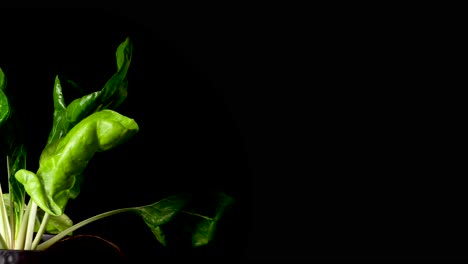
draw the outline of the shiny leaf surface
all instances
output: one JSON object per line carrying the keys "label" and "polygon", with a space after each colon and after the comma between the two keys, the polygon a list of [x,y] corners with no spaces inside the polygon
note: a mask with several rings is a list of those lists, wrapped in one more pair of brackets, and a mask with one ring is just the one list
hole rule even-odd
{"label": "shiny leaf surface", "polygon": [[42,209],[52,215],[57,216],[62,214],[67,203],[77,177],[81,177],[81,175],[88,163],[95,153],[108,150],[121,144],[138,132],[139,128],[135,121],[112,110],[102,110],[91,115],[84,119],[74,127],[70,131],[58,144],[54,152],[41,158],[37,174],[26,170],[21,170],[16,173],[16,178],[24,185],[27,192],[38,205]]}

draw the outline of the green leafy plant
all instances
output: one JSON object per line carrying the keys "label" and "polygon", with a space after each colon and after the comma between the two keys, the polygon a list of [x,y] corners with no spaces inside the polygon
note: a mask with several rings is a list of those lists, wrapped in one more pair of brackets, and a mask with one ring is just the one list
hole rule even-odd
{"label": "green leafy plant", "polygon": [[[0,185],[0,249],[33,250],[45,250],[65,237],[72,235],[75,230],[94,221],[110,216],[126,212],[138,214],[150,229],[158,241],[165,246],[168,241],[164,225],[180,215],[190,218],[188,222],[193,247],[208,244],[213,238],[217,223],[224,210],[233,203],[233,198],[223,193],[215,193],[210,217],[197,212],[198,205],[192,194],[184,194],[171,196],[149,205],[112,210],[75,223],[65,214],[68,201],[78,197],[87,165],[96,153],[106,151],[116,147],[132,138],[139,130],[138,122],[114,110],[126,99],[128,85],[127,74],[132,57],[133,45],[128,37],[118,47],[116,51],[117,72],[110,78],[101,90],[74,99],[67,105],[64,99],[60,77],[56,76],[53,91],[53,123],[47,140],[39,158],[39,167],[35,173],[26,169],[27,148],[21,136],[18,118],[8,97],[6,76],[0,67],[0,154],[6,165],[6,171],[1,172],[0,176],[7,181],[8,190],[2,190]],[[42,237],[46,233],[54,236],[43,242]]]}

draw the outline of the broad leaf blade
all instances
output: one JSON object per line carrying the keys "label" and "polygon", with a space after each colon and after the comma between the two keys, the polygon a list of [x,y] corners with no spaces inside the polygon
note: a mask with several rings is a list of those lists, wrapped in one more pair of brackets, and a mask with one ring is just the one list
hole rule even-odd
{"label": "broad leaf blade", "polygon": [[[74,100],[67,106],[64,99],[61,82],[58,76],[56,76],[53,93],[54,105],[53,124],[48,139],[47,143],[40,157],[40,162],[50,156],[55,154],[56,148],[60,142],[69,132],[72,128],[82,120],[94,112],[106,109],[115,109],[124,101],[127,95],[127,89],[128,83],[126,75],[132,58],[133,46],[129,38],[119,45],[116,52],[117,72],[112,76],[101,90],[86,95]],[[81,181],[76,181],[69,193],[71,198],[74,199],[79,195],[81,187]],[[74,82],[67,80],[73,87],[78,88]],[[82,179],[82,176],[77,176],[76,179]]]}
{"label": "broad leaf blade", "polygon": [[223,193],[218,193],[214,201],[215,203],[215,213],[213,217],[209,218],[199,218],[192,231],[192,245],[196,247],[208,244],[209,242],[213,240],[217,225],[221,217],[226,209],[234,203],[233,198]]}
{"label": "broad leaf blade", "polygon": [[77,181],[77,177],[81,177],[84,170],[90,160],[96,152],[106,151],[119,145],[125,142],[138,132],[139,128],[137,123],[132,119],[111,110],[102,110],[91,115],[84,119],[71,129],[69,133],[58,143],[54,153],[42,157],[37,174],[25,170],[21,170],[16,173],[15,177],[24,185],[27,192],[40,208],[52,215],[57,216],[62,215],[69,198],[73,195],[74,186]]}
{"label": "broad leaf blade", "polygon": [[133,208],[133,211],[142,217],[145,223],[152,229],[170,221],[174,216],[178,212],[185,206],[190,199],[190,196],[186,195],[181,195],[177,196],[172,196],[164,199],[151,205]]}
{"label": "broad leaf blade", "polygon": [[[161,215],[159,207],[156,211],[152,207],[148,207],[149,211],[144,214],[139,212],[145,222],[160,243],[166,246],[176,241],[188,241],[193,247],[197,247],[205,245],[212,241],[214,237],[218,223],[226,209],[234,203],[233,198],[223,193],[217,193],[213,196],[209,196],[209,199],[202,200],[192,197],[174,203],[178,206],[163,206],[155,204],[166,209],[164,211],[167,215]],[[200,214],[200,208],[204,208],[211,212],[210,216]]]}
{"label": "broad leaf blade", "polygon": [[72,101],[69,105],[65,107],[65,102],[63,98],[62,90],[58,76],[56,78],[56,83],[54,87],[54,113],[53,126],[49,135],[48,141],[48,145],[53,143],[66,135],[71,128],[87,116],[96,111],[106,109],[115,109],[123,102],[127,95],[127,72],[130,65],[133,49],[132,41],[128,38],[117,47],[116,58],[118,71],[112,76],[101,90],[94,92]]}

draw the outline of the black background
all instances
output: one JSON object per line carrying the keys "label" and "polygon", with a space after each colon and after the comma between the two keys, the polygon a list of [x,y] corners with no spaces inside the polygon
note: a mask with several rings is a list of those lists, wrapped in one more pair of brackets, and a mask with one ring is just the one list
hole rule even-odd
{"label": "black background", "polygon": [[[39,147],[46,138],[51,106],[49,97],[55,75],[63,74],[85,86],[100,88],[115,69],[114,52],[118,44],[128,35],[134,40],[135,49],[129,76],[129,96],[120,110],[140,122],[141,131],[129,144],[95,157],[89,167],[82,195],[70,205],[70,215],[80,218],[109,209],[146,203],[183,190],[223,190],[235,197],[238,203],[224,219],[213,245],[200,250],[164,249],[157,244],[137,219],[124,216],[88,227],[83,232],[97,231],[116,242],[131,256],[242,262],[251,260],[466,259],[465,172],[463,168],[463,87],[459,81],[461,61],[455,51],[461,38],[456,29],[460,18],[434,6],[364,6],[335,4],[328,6],[213,6],[209,5],[108,9],[1,9],[0,65],[7,76],[10,85],[28,104],[19,111],[29,120],[28,131],[34,135],[29,144]],[[150,250],[139,255],[139,248]]]}

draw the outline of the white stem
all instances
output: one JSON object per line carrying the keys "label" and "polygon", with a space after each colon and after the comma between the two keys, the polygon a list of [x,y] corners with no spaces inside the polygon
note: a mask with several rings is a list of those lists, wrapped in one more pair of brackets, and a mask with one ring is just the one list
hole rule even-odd
{"label": "white stem", "polygon": [[29,213],[31,209],[32,201],[33,200],[30,200],[27,206],[26,210],[21,218],[20,228],[19,229],[18,234],[14,248],[15,249],[19,250],[24,249],[25,237],[27,225],[27,220],[29,217]]}
{"label": "white stem", "polygon": [[45,213],[38,231],[36,234],[36,236],[32,244],[32,250],[35,250],[42,237],[43,233],[44,234],[46,226],[48,222],[50,216],[46,211]]}
{"label": "white stem", "polygon": [[78,223],[68,228],[51,238],[37,246],[36,250],[44,250],[48,248],[58,241],[77,229],[97,220],[116,214],[134,210],[134,208],[124,208],[122,209],[118,209],[100,214],[89,218]]}
{"label": "white stem", "polygon": [[29,213],[27,230],[26,235],[25,245],[24,249],[27,250],[31,250],[32,243],[35,224],[37,211],[38,206],[37,205],[35,202],[32,202],[31,207],[31,209]]}
{"label": "white stem", "polygon": [[[9,201],[10,225],[10,235],[11,233],[10,240],[10,247],[13,248],[15,243],[15,230],[16,232],[15,216],[14,209],[15,209],[13,200],[12,195],[11,185],[9,184],[8,184],[8,190],[10,197]],[[6,157],[7,161],[7,165],[8,183],[9,183],[10,183],[10,179],[11,175],[9,160],[9,156]]]}
{"label": "white stem", "polygon": [[5,244],[6,242],[7,247],[10,247],[11,243],[10,239],[11,237],[11,233],[8,216],[7,217],[7,212],[6,207],[4,201],[3,192],[0,184],[0,234],[4,239]]}

